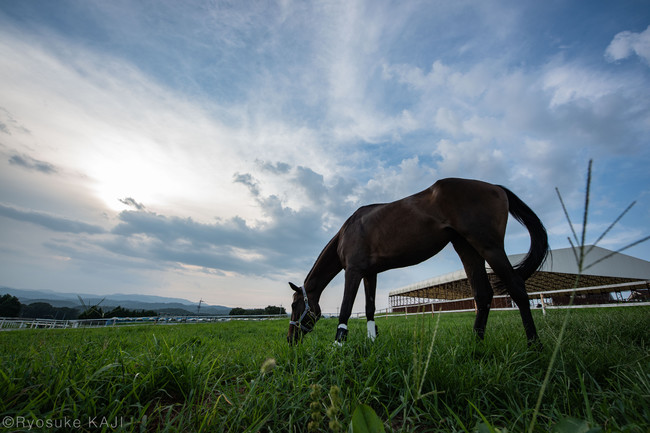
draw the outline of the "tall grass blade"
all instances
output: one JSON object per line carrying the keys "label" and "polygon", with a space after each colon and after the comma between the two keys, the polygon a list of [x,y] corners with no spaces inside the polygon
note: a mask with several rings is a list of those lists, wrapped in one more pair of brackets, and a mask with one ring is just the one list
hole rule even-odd
{"label": "tall grass blade", "polygon": [[[592,174],[592,159],[588,165],[583,216],[583,222],[580,239],[578,239],[575,229],[558,188],[555,189],[569,226],[577,245],[575,245],[569,236],[568,240],[574,253],[578,270],[574,287],[569,300],[568,307],[573,305],[580,277],[585,270],[601,262],[626,249],[639,244],[648,240],[650,236],[645,237],[603,257],[585,267],[585,258],[592,250],[611,230],[633,206],[635,202],[631,203],[605,230],[588,250],[585,250],[586,237],[589,211]],[[558,356],[565,334],[571,310],[569,309],[565,316],[541,386],[528,430],[529,433],[534,431],[537,418],[540,412],[542,400],[547,390],[552,372]],[[589,421],[593,423],[593,414],[588,399],[583,376],[578,372],[581,389],[585,404],[585,410]],[[572,426],[575,419],[569,417],[565,419],[556,426],[556,430],[564,432],[568,427]],[[587,426],[586,422],[578,421],[581,428]],[[597,427],[588,431],[601,431]]]}
{"label": "tall grass blade", "polygon": [[587,256],[591,250],[597,246],[597,245],[609,232],[622,218],[636,203],[636,201],[633,201],[608,227],[591,246],[587,251]]}
{"label": "tall grass blade", "polygon": [[582,232],[580,244],[580,254],[579,273],[581,273],[585,255],[584,251],[586,240],[586,236],[588,220],[589,209],[590,195],[591,182],[592,174],[592,166],[593,160],[589,160],[587,174],[586,188],[585,197],[585,202],[584,206],[583,219]]}
{"label": "tall grass blade", "polygon": [[425,364],[424,369],[417,394],[416,399],[422,398],[422,390],[430,362],[433,349],[438,329],[441,314],[438,314],[437,317],[433,335],[431,339],[429,350]]}
{"label": "tall grass blade", "polygon": [[608,254],[588,265],[582,270],[586,270],[603,261],[623,251],[647,241],[650,240],[650,235],[629,244],[619,249]]}
{"label": "tall grass blade", "polygon": [[593,415],[588,397],[583,374],[578,370],[578,375],[580,384],[581,392],[582,393],[585,405],[585,411],[587,416],[587,420],[591,423],[594,423]]}
{"label": "tall grass blade", "polygon": [[[577,261],[578,271],[576,278],[576,282],[569,301],[569,308],[573,305],[579,278],[582,273],[585,252],[584,247],[586,236],[586,228],[588,220],[588,212],[591,178],[592,160],[590,160],[588,165],[587,182],[583,215],[583,224],[578,251],[577,252],[575,246],[571,243],[572,248]],[[539,414],[543,398],[549,383],[551,374],[557,358],[566,329],[568,321],[570,308],[565,315],[558,338],[549,362],[538,396],[533,413],[528,432],[533,433],[535,426],[537,417]],[[575,237],[575,231],[569,217],[558,189],[556,188],[557,193],[559,197],[569,224]]]}
{"label": "tall grass blade", "polygon": [[[579,243],[579,240],[568,212],[561,195],[558,188],[556,187],[555,189],[562,207],[565,217],[567,220],[572,233],[576,243]],[[572,243],[571,238],[569,238],[569,242]]]}

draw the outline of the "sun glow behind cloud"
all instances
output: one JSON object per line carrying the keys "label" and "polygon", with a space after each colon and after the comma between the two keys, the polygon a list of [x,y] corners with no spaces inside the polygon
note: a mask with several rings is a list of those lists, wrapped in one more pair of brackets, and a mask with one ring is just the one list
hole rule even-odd
{"label": "sun glow behind cloud", "polygon": [[[12,107],[12,115],[22,119],[30,119],[28,131],[19,137],[21,149],[29,155],[37,147],[40,156],[58,166],[87,178],[91,189],[108,208],[118,212],[126,207],[117,200],[130,195],[150,207],[181,215],[185,213],[178,203],[193,207],[187,214],[204,211],[204,219],[216,216],[229,217],[242,212],[228,212],[233,202],[241,204],[238,194],[232,191],[232,171],[241,165],[241,133],[225,127],[199,104],[189,102],[156,84],[129,65],[123,65],[117,60],[99,56],[81,47],[68,46],[65,58],[57,57],[48,49],[9,37],[3,38],[2,52],[15,69],[5,70],[4,81],[15,83],[14,91],[5,92],[2,103]],[[216,209],[217,215],[208,215],[203,206]],[[48,137],[48,143],[41,143],[39,137]],[[52,86],[51,77],[56,77],[56,85]],[[104,67],[107,60],[111,68]],[[244,211],[250,216],[257,214]]]}

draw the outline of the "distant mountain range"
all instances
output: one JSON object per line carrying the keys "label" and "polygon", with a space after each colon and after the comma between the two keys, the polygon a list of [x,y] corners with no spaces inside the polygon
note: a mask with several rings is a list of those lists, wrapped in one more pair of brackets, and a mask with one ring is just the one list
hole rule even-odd
{"label": "distant mountain range", "polygon": [[177,315],[189,314],[196,315],[197,311],[201,315],[226,315],[230,313],[231,307],[201,303],[200,310],[198,308],[198,302],[192,302],[185,299],[149,295],[127,294],[114,294],[103,296],[87,294],[62,293],[43,290],[36,290],[18,289],[6,287],[0,287],[0,295],[9,294],[17,297],[22,304],[30,304],[36,302],[45,302],[56,307],[65,307],[76,308],[83,307],[82,302],[87,306],[100,304],[102,308],[120,306],[127,309],[136,310],[152,310],[162,313]]}

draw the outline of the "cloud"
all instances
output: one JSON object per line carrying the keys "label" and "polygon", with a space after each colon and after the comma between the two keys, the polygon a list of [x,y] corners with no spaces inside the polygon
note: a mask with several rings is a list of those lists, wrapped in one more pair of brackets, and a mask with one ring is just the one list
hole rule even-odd
{"label": "cloud", "polygon": [[562,105],[582,100],[586,100],[593,104],[605,96],[619,91],[625,87],[624,84],[620,83],[604,74],[593,70],[588,69],[578,64],[572,64],[563,63],[559,64],[550,64],[543,77],[543,88],[552,95],[550,102],[550,108],[555,108]]}
{"label": "cloud", "polygon": [[245,173],[243,174],[239,173],[235,173],[233,177],[233,183],[239,183],[247,187],[251,194],[255,197],[259,197],[260,193],[259,186],[250,173]]}
{"label": "cloud", "polygon": [[327,193],[323,176],[306,167],[298,166],[296,172],[295,183],[298,187],[303,189],[309,201],[316,204],[321,204],[326,193]]}
{"label": "cloud", "polygon": [[257,160],[256,162],[261,169],[265,171],[268,171],[274,174],[284,174],[288,173],[292,166],[283,162],[274,162],[276,163],[270,162]]}
{"label": "cloud", "polygon": [[105,229],[99,226],[52,215],[41,212],[21,209],[11,206],[0,204],[0,216],[34,224],[44,227],[57,232],[62,232],[78,234],[86,233],[87,234],[98,234],[105,233]]}
{"label": "cloud", "polygon": [[26,155],[14,155],[9,158],[9,164],[19,166],[29,170],[34,170],[46,174],[54,174],[58,172],[57,168],[53,164],[35,159]]}
{"label": "cloud", "polygon": [[9,111],[3,107],[0,107],[0,131],[8,135],[12,135],[13,132],[16,132],[29,134],[31,132],[19,123]]}
{"label": "cloud", "polygon": [[605,52],[605,58],[611,62],[625,59],[633,55],[640,57],[646,64],[650,66],[650,25],[643,32],[637,33],[629,31],[624,31],[617,34],[610,43]]}
{"label": "cloud", "polygon": [[118,199],[119,201],[120,202],[126,205],[134,208],[137,210],[145,210],[145,206],[143,204],[139,203],[132,198],[131,197],[127,197],[123,199]]}
{"label": "cloud", "polygon": [[262,182],[250,173],[235,173],[233,183],[244,185],[260,209],[263,219],[250,222],[238,217],[208,223],[146,211],[122,211],[118,217],[119,221],[110,232],[111,237],[97,241],[111,253],[167,262],[172,266],[176,263],[198,267],[211,272],[266,277],[294,272],[306,272],[324,245],[359,204],[395,199],[417,192],[416,188],[429,186],[432,173],[415,158],[403,162],[398,168],[382,171],[375,180],[363,185],[340,178],[328,184],[322,175],[309,168],[300,166],[286,170],[272,171],[275,176],[288,177],[292,188],[304,197],[298,209],[289,207],[284,199],[275,194],[264,194]]}
{"label": "cloud", "polygon": [[119,214],[119,223],[111,230],[112,238],[99,241],[100,245],[113,253],[169,262],[175,262],[225,272],[233,272],[238,274],[263,276],[283,273],[290,269],[307,266],[305,256],[314,252],[313,247],[323,242],[319,219],[310,211],[296,212],[283,207],[276,197],[258,197],[262,204],[266,207],[265,212],[274,216],[273,221],[253,228],[240,218],[233,218],[208,224],[198,222],[190,218],[171,217],[143,211],[126,211]]}

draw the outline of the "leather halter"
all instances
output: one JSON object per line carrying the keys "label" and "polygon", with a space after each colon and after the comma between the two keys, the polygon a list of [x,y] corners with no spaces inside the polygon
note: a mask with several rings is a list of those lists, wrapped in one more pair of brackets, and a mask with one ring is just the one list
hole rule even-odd
{"label": "leather halter", "polygon": [[[303,285],[301,287],[305,305],[305,309],[300,317],[297,321],[290,321],[290,326],[292,325],[297,327],[305,333],[308,333],[312,331],[318,317],[311,311],[309,304],[307,295],[306,290]],[[314,319],[312,327],[310,328],[306,326],[302,323],[303,320],[308,314]]]}

